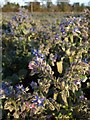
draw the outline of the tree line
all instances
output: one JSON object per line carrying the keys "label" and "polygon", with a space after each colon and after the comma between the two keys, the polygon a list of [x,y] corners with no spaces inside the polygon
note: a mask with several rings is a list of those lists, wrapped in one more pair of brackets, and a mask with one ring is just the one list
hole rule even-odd
{"label": "tree line", "polygon": [[[71,4],[68,3],[70,2],[58,2],[58,0],[56,5],[51,2],[46,2],[46,4],[41,3],[43,4],[39,3],[41,2],[30,2],[26,4],[28,5],[22,6],[20,7],[23,7],[29,11],[30,12],[83,12],[85,8],[89,8],[90,10],[90,6],[86,6],[83,4],[78,3],[78,2],[71,5]],[[19,11],[20,5],[19,4],[7,2],[1,9],[2,9],[2,12],[18,12]]]}

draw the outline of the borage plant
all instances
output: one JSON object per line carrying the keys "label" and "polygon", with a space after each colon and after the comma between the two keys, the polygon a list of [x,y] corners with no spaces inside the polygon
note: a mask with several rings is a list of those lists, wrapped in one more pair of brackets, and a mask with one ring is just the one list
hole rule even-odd
{"label": "borage plant", "polygon": [[[7,119],[7,118],[36,119],[86,119],[89,117],[88,110],[88,99],[85,93],[87,92],[82,89],[82,85],[87,81],[90,71],[90,52],[89,48],[90,44],[90,40],[88,34],[88,20],[84,17],[74,17],[64,18],[64,22],[60,22],[59,17],[57,23],[56,15],[54,19],[52,16],[45,15],[48,17],[46,19],[42,16],[39,20],[37,14],[35,18],[33,18],[33,14],[29,16],[27,11],[23,10],[15,16],[13,16],[11,20],[8,19],[3,21],[2,28],[3,58],[2,63],[3,61],[3,77],[1,93],[2,103],[1,107],[3,114],[2,118]],[[50,16],[54,22],[48,21]],[[88,87],[89,89],[89,82]]]}

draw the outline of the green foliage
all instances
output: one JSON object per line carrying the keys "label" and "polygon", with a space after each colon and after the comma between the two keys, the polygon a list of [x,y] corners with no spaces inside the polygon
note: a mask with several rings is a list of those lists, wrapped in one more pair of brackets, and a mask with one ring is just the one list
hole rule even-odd
{"label": "green foliage", "polygon": [[[89,107],[87,98],[85,98],[84,94],[81,87],[81,82],[85,82],[87,78],[87,75],[90,71],[90,58],[89,49],[90,49],[88,33],[88,23],[85,17],[81,16],[80,18],[76,17],[64,18],[64,22],[58,23],[57,25],[57,14],[55,18],[49,15],[45,20],[44,15],[40,18],[36,15],[34,19],[31,15],[28,17],[27,13],[23,10],[11,19],[4,20],[2,26],[2,33],[3,57],[2,55],[3,77],[1,94],[2,102],[2,109],[5,113],[6,120],[12,118],[10,117],[21,119],[54,119],[88,119],[88,111]],[[37,73],[39,78],[33,77],[33,81],[28,81],[28,85],[25,89],[24,84],[29,77],[36,76]],[[49,17],[54,21],[55,22],[49,22]],[[33,93],[30,92],[30,86],[33,90]]]}

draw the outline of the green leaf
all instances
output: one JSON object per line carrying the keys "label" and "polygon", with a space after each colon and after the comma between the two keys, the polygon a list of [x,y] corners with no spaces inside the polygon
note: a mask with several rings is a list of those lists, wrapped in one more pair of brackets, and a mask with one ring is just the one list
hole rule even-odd
{"label": "green leaf", "polygon": [[12,102],[6,102],[4,106],[5,111],[6,110],[9,110],[11,113],[14,109],[14,106],[10,104],[12,104]]}
{"label": "green leaf", "polygon": [[31,39],[31,35],[29,36],[28,37],[28,41],[31,41],[30,37]]}
{"label": "green leaf", "polygon": [[71,64],[73,61],[73,56],[71,56],[69,58]]}
{"label": "green leaf", "polygon": [[54,105],[50,102],[49,105],[49,109],[52,111],[56,110],[55,109]]}
{"label": "green leaf", "polygon": [[16,112],[15,111],[13,115],[15,119],[18,118],[19,118],[19,114]]}
{"label": "green leaf", "polygon": [[66,105],[67,103],[67,95],[66,91],[63,90],[61,94],[63,100]]}
{"label": "green leaf", "polygon": [[26,76],[27,72],[27,70],[25,69],[20,69],[18,73],[18,74],[20,78],[24,78]]}
{"label": "green leaf", "polygon": [[14,85],[18,83],[19,82],[19,78],[17,74],[13,74],[11,77],[12,83]]}
{"label": "green leaf", "polygon": [[55,100],[57,100],[58,93],[54,93],[53,98]]}
{"label": "green leaf", "polygon": [[12,82],[12,78],[11,80],[12,76],[8,76],[4,79],[2,80],[5,82]]}
{"label": "green leaf", "polygon": [[83,80],[81,81],[84,82],[87,80],[87,76],[86,75],[83,75],[79,77]]}
{"label": "green leaf", "polygon": [[56,63],[57,65],[57,69],[60,74],[62,73],[63,69],[63,61],[64,57],[63,57],[60,59],[62,60]]}
{"label": "green leaf", "polygon": [[73,35],[71,33],[70,38],[72,44],[73,42]]}
{"label": "green leaf", "polygon": [[69,57],[70,56],[70,48],[66,50],[66,53]]}
{"label": "green leaf", "polygon": [[59,73],[62,73],[63,69],[63,61],[59,61],[58,63],[57,61],[57,68]]}
{"label": "green leaf", "polygon": [[29,32],[28,30],[24,29],[23,32],[26,36]]}
{"label": "green leaf", "polygon": [[67,43],[68,41],[68,37],[65,37],[64,41],[65,40]]}

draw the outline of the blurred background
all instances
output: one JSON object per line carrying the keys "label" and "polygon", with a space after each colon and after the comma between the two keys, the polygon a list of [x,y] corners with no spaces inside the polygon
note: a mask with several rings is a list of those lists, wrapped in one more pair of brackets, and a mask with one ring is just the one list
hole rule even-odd
{"label": "blurred background", "polygon": [[88,0],[87,1],[83,0],[19,0],[21,1],[15,0],[3,0],[1,1],[0,2],[0,8],[2,11],[3,12],[18,12],[20,7],[22,7],[26,9],[30,12],[83,12],[85,8],[86,8],[90,9],[90,1]]}

